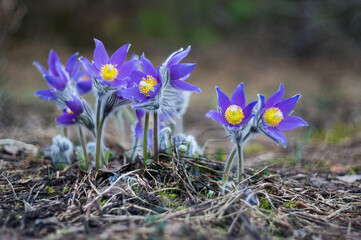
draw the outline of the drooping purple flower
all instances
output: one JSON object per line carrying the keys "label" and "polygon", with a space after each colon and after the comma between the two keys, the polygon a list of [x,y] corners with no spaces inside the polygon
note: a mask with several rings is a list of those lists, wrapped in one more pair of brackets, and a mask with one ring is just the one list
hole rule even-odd
{"label": "drooping purple flower", "polygon": [[284,87],[282,83],[281,83],[278,91],[273,94],[266,102],[264,96],[260,95],[261,105],[260,111],[262,112],[261,117],[264,130],[267,133],[275,140],[280,143],[285,147],[287,142],[286,138],[281,131],[291,130],[292,129],[303,126],[308,126],[308,123],[301,118],[296,116],[289,115],[299,99],[301,95],[296,95],[290,98],[282,100],[284,93]]}
{"label": "drooping purple flower", "polygon": [[75,124],[80,115],[83,113],[84,109],[84,107],[82,103],[78,98],[71,94],[69,94],[72,98],[72,100],[66,100],[65,103],[68,108],[63,111],[63,114],[55,119],[58,123],[59,124],[66,125]]}
{"label": "drooping purple flower", "polygon": [[213,119],[224,125],[228,129],[236,129],[244,125],[253,117],[252,110],[255,105],[256,105],[256,101],[251,103],[246,106],[246,101],[244,92],[243,87],[243,83],[240,83],[234,92],[231,99],[226,95],[217,87],[216,88],[218,99],[219,111],[212,110],[207,113],[205,117]]}
{"label": "drooping purple flower", "polygon": [[99,80],[103,84],[113,87],[123,87],[127,84],[126,81],[138,64],[138,60],[134,59],[126,62],[127,53],[131,44],[124,45],[114,52],[110,59],[102,42],[96,39],[94,39],[96,46],[94,51],[93,60],[93,64],[87,59],[83,57],[79,59],[80,61],[91,76]]}
{"label": "drooping purple flower", "polygon": [[173,87],[177,89],[188,91],[201,92],[201,90],[197,87],[193,85],[186,82],[184,81],[189,78],[190,74],[194,69],[196,65],[197,64],[189,63],[178,63],[182,60],[188,55],[191,49],[190,45],[186,50],[181,49],[171,54],[168,58],[165,63],[164,62],[165,67],[169,69],[169,84]]}
{"label": "drooping purple flower", "polygon": [[133,87],[128,88],[119,90],[118,95],[124,98],[131,100],[135,100],[134,106],[140,105],[145,103],[155,98],[159,92],[162,87],[162,80],[159,73],[158,69],[156,70],[153,65],[143,54],[141,57],[141,61],[143,68],[144,72],[139,71],[135,69],[130,76],[134,83]]}

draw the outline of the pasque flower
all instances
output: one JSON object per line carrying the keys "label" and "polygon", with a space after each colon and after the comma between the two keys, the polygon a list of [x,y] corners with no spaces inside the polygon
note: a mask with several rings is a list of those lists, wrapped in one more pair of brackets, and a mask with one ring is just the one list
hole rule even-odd
{"label": "pasque flower", "polygon": [[186,82],[184,81],[189,78],[190,74],[194,69],[196,65],[197,64],[189,63],[178,63],[181,61],[188,55],[191,49],[191,45],[185,50],[181,49],[171,54],[168,58],[163,65],[164,66],[168,69],[169,69],[169,84],[173,87],[177,89],[188,91],[201,92],[201,90],[197,87],[193,85]]}
{"label": "pasque flower", "polygon": [[[143,106],[143,105],[156,97],[160,91],[162,87],[162,79],[159,74],[158,70],[155,69],[153,65],[143,54],[141,57],[141,61],[144,72],[138,70],[134,70],[130,76],[134,82],[133,86],[126,89],[122,89],[118,91],[118,96],[128,99],[136,101],[132,106],[136,107],[140,105]],[[158,106],[154,106],[155,110]],[[158,105],[159,108],[159,102]]]}
{"label": "pasque flower", "polygon": [[247,123],[253,117],[252,110],[255,105],[256,105],[256,101],[251,103],[246,106],[246,101],[243,86],[243,82],[237,86],[237,87],[233,94],[230,100],[226,94],[224,94],[217,86],[216,89],[218,97],[218,111],[213,110],[209,111],[206,115],[207,118],[211,118],[217,121],[225,126],[227,130],[234,130],[239,128]]}
{"label": "pasque flower", "polygon": [[290,98],[282,100],[284,93],[284,87],[282,83],[281,83],[278,91],[276,92],[265,102],[264,96],[260,95],[261,107],[260,106],[261,115],[261,119],[265,133],[266,133],[277,142],[281,144],[285,147],[287,142],[286,138],[281,131],[291,130],[292,129],[303,126],[308,126],[306,121],[299,117],[290,115],[291,112],[294,107],[299,99],[301,95],[296,95]]}
{"label": "pasque flower", "polygon": [[100,40],[94,39],[96,46],[94,51],[93,60],[92,64],[88,59],[82,57],[79,59],[83,64],[85,68],[91,76],[97,79],[101,83],[113,87],[121,87],[127,85],[128,76],[131,74],[138,64],[138,60],[134,59],[126,62],[127,53],[131,44],[124,45],[115,51],[110,58],[103,44]]}
{"label": "pasque flower", "polygon": [[34,64],[43,75],[43,77],[48,81],[49,89],[38,90],[35,95],[42,99],[51,101],[59,98],[63,91],[68,87],[68,90],[74,92],[73,85],[75,85],[76,91],[80,94],[84,94],[90,91],[92,87],[92,84],[87,75],[80,68],[79,62],[77,61],[77,57],[78,53],[73,54],[68,60],[65,67],[61,62],[56,52],[52,50],[49,52],[48,63],[49,70],[45,69],[39,62],[34,62]]}
{"label": "pasque flower", "polygon": [[243,83],[242,83],[237,86],[230,100],[217,86],[216,89],[218,97],[218,111],[213,110],[209,111],[206,115],[207,118],[211,118],[215,120],[224,125],[226,129],[230,135],[235,146],[230,154],[226,163],[225,170],[225,174],[223,179],[224,183],[226,179],[226,175],[230,170],[231,164],[233,160],[235,152],[236,150],[238,154],[238,182],[241,182],[244,171],[243,158],[243,144],[247,135],[247,130],[246,126],[249,121],[254,115],[252,111],[254,107],[257,103],[257,101],[251,103],[246,106],[246,102]]}
{"label": "pasque flower", "polygon": [[63,114],[55,119],[59,124],[66,125],[75,124],[79,118],[79,116],[83,113],[84,109],[82,102],[76,97],[73,95],[71,95],[72,99],[73,100],[66,100],[65,103],[68,108],[63,111]]}

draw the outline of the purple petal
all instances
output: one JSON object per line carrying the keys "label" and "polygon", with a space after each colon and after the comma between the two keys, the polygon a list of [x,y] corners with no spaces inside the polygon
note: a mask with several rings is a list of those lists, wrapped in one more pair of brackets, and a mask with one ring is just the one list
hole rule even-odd
{"label": "purple petal", "polygon": [[197,87],[182,80],[172,80],[171,83],[171,85],[175,88],[187,91],[200,92],[201,92],[201,89]]}
{"label": "purple petal", "polygon": [[130,45],[131,44],[128,44],[124,45],[115,51],[111,57],[110,56],[109,62],[113,64],[121,65],[125,62],[126,58]]}
{"label": "purple petal", "polygon": [[251,102],[250,105],[249,103],[247,107],[243,109],[243,113],[245,117],[246,118],[251,115],[252,111],[254,107],[257,103],[257,101],[253,101],[255,102]]}
{"label": "purple petal", "polygon": [[60,91],[63,91],[64,90],[66,86],[66,82],[65,82],[61,79],[58,77],[51,75],[44,75],[44,77],[48,82],[49,84],[55,88]]}
{"label": "purple petal", "polygon": [[153,90],[150,90],[149,93],[149,97],[152,99],[158,94],[162,86],[162,85],[163,84],[160,83],[156,84],[153,88]]}
{"label": "purple petal", "polygon": [[73,100],[66,100],[65,103],[73,113],[77,116],[79,116],[83,111],[83,106],[81,101],[76,97],[71,94],[70,95],[72,96]]}
{"label": "purple petal", "polygon": [[91,62],[87,59],[83,57],[80,57],[79,60],[80,61],[82,65],[84,70],[90,75],[94,77],[98,77],[99,75],[99,70],[97,70]]}
{"label": "purple petal", "polygon": [[254,117],[254,114],[250,114],[246,116],[246,114],[244,120],[243,118],[241,124],[239,126],[247,124],[252,117]]}
{"label": "purple petal", "polygon": [[224,114],[227,109],[231,104],[231,102],[228,97],[228,96],[223,93],[218,87],[216,87],[216,91],[217,93],[219,106],[221,110],[222,113]]}
{"label": "purple petal", "polygon": [[76,66],[78,55],[78,53],[76,53],[72,55],[68,60],[66,64],[65,69],[69,74],[71,76],[73,75],[75,68],[76,70]]}
{"label": "purple petal", "polygon": [[43,75],[48,75],[48,71],[38,62],[34,61],[36,62],[33,62],[33,65],[37,67],[37,68],[41,73]]}
{"label": "purple petal", "polygon": [[122,89],[118,91],[118,96],[120,96],[127,99],[132,100],[142,101],[143,100],[147,98],[144,94],[140,93],[139,87],[138,86],[134,87],[125,89]]}
{"label": "purple petal", "polygon": [[56,69],[58,73],[59,78],[66,84],[67,84],[68,78],[63,65],[62,64],[59,59],[56,62]]}
{"label": "purple petal", "polygon": [[70,124],[74,124],[75,122],[76,116],[74,114],[64,113],[64,114],[56,118],[55,121],[59,122],[57,123],[59,124],[63,124],[67,125]]}
{"label": "purple petal", "polygon": [[85,80],[83,81],[78,81],[76,85],[77,92],[82,95],[83,94],[85,94],[89,92],[92,88],[92,81],[90,80]]}
{"label": "purple petal", "polygon": [[265,107],[266,109],[272,107],[278,103],[280,102],[284,95],[284,87],[282,83],[281,83],[278,91],[273,94],[267,101],[265,105]]}
{"label": "purple petal", "polygon": [[275,140],[279,143],[280,143],[284,146],[282,147],[286,147],[286,145],[287,141],[285,136],[277,129],[272,127],[269,127],[265,128],[265,131]]}
{"label": "purple petal", "polygon": [[108,55],[105,49],[104,45],[100,40],[96,39],[94,39],[96,46],[95,48],[93,57],[95,66],[99,69],[103,66],[101,65],[107,64],[109,59]]}
{"label": "purple petal", "polygon": [[154,67],[150,61],[144,56],[144,52],[141,57],[142,64],[144,71],[144,72],[146,75],[150,75],[156,78],[157,74],[157,73]]}
{"label": "purple petal", "polygon": [[146,78],[146,74],[143,73],[143,72],[136,70],[135,70],[130,74],[130,78],[137,84],[141,83],[139,82],[144,78]]}
{"label": "purple petal", "polygon": [[259,94],[258,96],[260,101],[260,112],[262,112],[265,106],[265,97],[263,95]]}
{"label": "purple petal", "polygon": [[197,64],[184,63],[182,64],[178,64],[170,67],[170,79],[173,80],[177,80],[186,76],[191,73],[194,69],[196,65]]}
{"label": "purple petal", "polygon": [[123,64],[122,64],[118,70],[118,74],[117,79],[123,79],[127,77],[133,72],[136,67],[137,63],[138,65],[138,60],[131,60],[127,62]]}
{"label": "purple petal", "polygon": [[245,107],[246,101],[244,92],[244,88],[243,81],[242,83],[238,85],[233,94],[231,99],[231,103],[241,107],[243,110]]}
{"label": "purple petal", "polygon": [[308,123],[301,118],[296,116],[286,116],[279,124],[276,128],[282,131],[290,130],[295,128],[304,126],[308,126]]}
{"label": "purple petal", "polygon": [[35,96],[37,96],[42,99],[50,101],[56,99],[56,95],[54,91],[50,89],[46,89],[44,90],[39,90],[34,93]]}
{"label": "purple petal", "polygon": [[173,66],[173,65],[177,64],[186,57],[189,53],[191,49],[191,46],[187,46],[189,47],[185,50],[183,51],[178,51],[178,52],[174,54],[168,62],[166,66],[169,67]]}
{"label": "purple petal", "polygon": [[288,98],[283,100],[274,106],[280,109],[283,114],[283,115],[287,115],[294,107],[299,99],[301,95],[295,95],[294,97]]}
{"label": "purple petal", "polygon": [[142,138],[143,134],[142,118],[144,117],[145,113],[143,110],[137,109],[136,112],[137,120],[138,120],[136,124],[135,131],[135,136],[138,138]]}
{"label": "purple petal", "polygon": [[51,50],[49,54],[48,61],[49,72],[52,74],[56,76],[58,76],[58,74],[56,68],[56,62],[59,60],[60,61],[58,56],[56,52],[52,50]]}
{"label": "purple petal", "polygon": [[224,125],[228,126],[229,124],[226,120],[224,116],[220,113],[214,110],[212,110],[208,112],[205,116],[206,118],[210,118],[215,120]]}

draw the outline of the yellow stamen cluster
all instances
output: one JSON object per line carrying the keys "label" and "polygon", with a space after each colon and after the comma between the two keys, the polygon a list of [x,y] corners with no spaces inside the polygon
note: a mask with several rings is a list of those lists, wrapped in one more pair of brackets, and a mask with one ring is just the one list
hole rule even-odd
{"label": "yellow stamen cluster", "polygon": [[230,105],[225,112],[225,117],[227,121],[231,124],[236,125],[241,123],[244,118],[245,117],[243,113],[242,108],[236,105]]}
{"label": "yellow stamen cluster", "polygon": [[67,112],[69,114],[73,114],[72,109],[71,111],[68,107]]}
{"label": "yellow stamen cluster", "polygon": [[273,127],[278,126],[279,124],[283,119],[283,114],[279,108],[272,107],[267,109],[264,114],[264,121],[269,125]]}
{"label": "yellow stamen cluster", "polygon": [[116,67],[116,65],[110,64],[105,64],[107,65],[103,65],[100,71],[100,75],[101,75],[103,79],[110,82],[115,80],[118,75],[118,71]]}
{"label": "yellow stamen cluster", "polygon": [[143,77],[139,84],[139,88],[141,93],[148,97],[149,97],[149,93],[154,87],[157,83],[156,79],[150,75],[145,76],[147,77]]}

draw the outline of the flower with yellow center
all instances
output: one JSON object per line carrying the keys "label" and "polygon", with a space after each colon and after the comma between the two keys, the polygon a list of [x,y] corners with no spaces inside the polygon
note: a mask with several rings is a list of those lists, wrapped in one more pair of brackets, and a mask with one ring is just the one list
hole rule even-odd
{"label": "flower with yellow center", "polygon": [[235,125],[240,124],[244,118],[245,117],[243,113],[242,108],[236,105],[230,105],[225,112],[225,117],[228,122],[229,123]]}
{"label": "flower with yellow center", "polygon": [[269,125],[273,127],[275,127],[279,125],[279,124],[283,119],[283,114],[279,108],[271,107],[266,110],[264,114],[264,121]]}
{"label": "flower with yellow center", "polygon": [[109,64],[104,64],[100,70],[100,74],[104,80],[110,82],[115,80],[118,75],[118,69],[115,67],[118,65]]}
{"label": "flower with yellow center", "polygon": [[141,93],[147,97],[151,96],[149,94],[149,93],[152,89],[153,91],[154,86],[157,85],[157,81],[156,80],[153,76],[149,75],[145,76],[147,77],[143,77],[139,84],[139,89]]}

